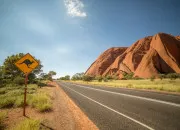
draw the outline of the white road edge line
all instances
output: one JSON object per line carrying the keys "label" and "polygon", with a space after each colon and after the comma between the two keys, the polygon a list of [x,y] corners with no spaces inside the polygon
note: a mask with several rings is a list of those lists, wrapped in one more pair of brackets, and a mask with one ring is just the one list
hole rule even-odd
{"label": "white road edge line", "polygon": [[99,104],[99,105],[104,107],[116,113],[117,114],[118,114],[136,123],[150,130],[155,130],[149,126],[147,126],[147,125],[132,118],[128,116],[113,109],[105,105],[90,98],[72,89],[68,87],[65,85],[63,86],[66,86],[66,88],[71,89],[69,90],[73,91],[78,94],[98,104]]}
{"label": "white road edge line", "polygon": [[170,102],[160,100],[154,99],[143,97],[137,96],[126,94],[114,92],[109,91],[105,90],[92,88],[83,86],[81,85],[73,84],[73,85],[85,88],[90,89],[91,89],[104,92],[114,94],[125,96],[133,98],[137,98],[138,99],[150,101],[159,103],[173,106],[178,107],[180,107],[180,104],[178,104]]}

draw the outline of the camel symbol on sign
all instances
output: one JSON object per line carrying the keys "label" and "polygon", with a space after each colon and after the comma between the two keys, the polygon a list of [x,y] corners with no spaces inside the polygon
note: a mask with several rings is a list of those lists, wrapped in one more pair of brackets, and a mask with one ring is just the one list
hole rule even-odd
{"label": "camel symbol on sign", "polygon": [[[26,64],[26,65],[29,69],[31,64],[32,65],[34,62],[35,61],[31,61],[28,59],[27,59],[22,62],[18,64]],[[31,69],[32,69],[32,68],[31,67]]]}

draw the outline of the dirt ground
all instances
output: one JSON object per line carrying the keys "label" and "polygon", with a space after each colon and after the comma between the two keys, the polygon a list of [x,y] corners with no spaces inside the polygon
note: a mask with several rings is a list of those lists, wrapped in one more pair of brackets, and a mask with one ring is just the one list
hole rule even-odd
{"label": "dirt ground", "polygon": [[44,90],[42,91],[47,91],[50,95],[51,98],[53,102],[53,107],[52,111],[43,113],[41,113],[30,107],[27,107],[26,112],[26,117],[22,116],[23,109],[21,108],[7,109],[0,110],[2,111],[6,111],[8,112],[8,116],[5,121],[6,127],[7,125],[6,129],[11,129],[11,130],[21,121],[26,118],[34,119],[38,119],[41,120],[41,129],[46,130],[98,130],[98,129],[93,122],[89,120],[89,119],[76,105],[66,94],[55,82],[50,82],[46,87],[40,88]]}

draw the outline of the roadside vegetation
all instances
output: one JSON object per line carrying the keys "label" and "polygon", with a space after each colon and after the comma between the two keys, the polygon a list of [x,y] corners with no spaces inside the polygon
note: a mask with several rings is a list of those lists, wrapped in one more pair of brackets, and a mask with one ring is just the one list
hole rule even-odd
{"label": "roadside vegetation", "polygon": [[3,130],[5,127],[4,121],[7,116],[7,112],[0,112],[0,130]]}
{"label": "roadside vegetation", "polygon": [[39,130],[40,128],[40,122],[41,124],[40,120],[26,119],[22,121],[19,123],[20,124],[16,126],[15,130]]}
{"label": "roadside vegetation", "polygon": [[[8,114],[8,113],[11,109],[22,108],[24,105],[24,75],[14,64],[19,59],[25,55],[23,53],[19,53],[19,54],[8,56],[0,67],[0,129],[4,129],[8,126],[5,126],[4,121],[4,120]],[[32,108],[39,112],[48,112],[52,110],[52,101],[50,95],[43,89],[41,89],[42,87],[47,86],[47,82],[52,81],[52,76],[57,74],[55,73],[57,72],[51,71],[50,70],[48,74],[42,72],[42,67],[40,60],[36,59],[39,63],[39,65],[33,72],[28,75],[27,96],[27,106]],[[16,130],[34,130],[38,130],[40,125],[40,121],[35,120],[31,119],[25,119],[17,126]],[[4,112],[5,109],[8,112]]]}
{"label": "roadside vegetation", "polygon": [[175,73],[163,74],[159,74],[158,78],[154,76],[150,77],[149,79],[145,79],[138,77],[134,77],[134,74],[132,73],[126,74],[128,73],[124,73],[122,79],[117,79],[119,78],[115,75],[111,76],[110,75],[104,76],[98,76],[94,77],[92,76],[84,75],[84,73],[78,73],[71,77],[70,83],[71,82],[79,83],[83,84],[100,86],[117,87],[131,88],[138,89],[156,90],[160,91],[173,92],[180,92],[180,74]]}

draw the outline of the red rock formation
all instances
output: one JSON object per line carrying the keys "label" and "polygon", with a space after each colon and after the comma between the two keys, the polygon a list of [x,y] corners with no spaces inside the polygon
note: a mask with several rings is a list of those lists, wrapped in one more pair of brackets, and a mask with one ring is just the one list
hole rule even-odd
{"label": "red rock formation", "polygon": [[105,70],[112,64],[117,57],[118,56],[122,54],[127,48],[123,47],[117,47],[115,48],[111,48],[107,50],[99,56],[95,62],[93,63],[92,64],[86,72],[87,75],[91,75],[93,76],[98,75],[102,75]]}
{"label": "red rock formation", "polygon": [[136,76],[144,78],[148,78],[152,76],[156,76],[160,73],[180,73],[180,36],[175,37],[171,35],[163,33],[159,33],[154,36],[145,37],[145,38],[139,40],[127,49],[125,48],[113,48],[109,49],[106,51],[101,55],[99,57],[91,66],[86,72],[86,75],[104,75],[102,76],[109,75],[115,75],[113,74],[119,75],[120,78],[122,78],[123,73],[129,73],[133,72],[135,77]]}

